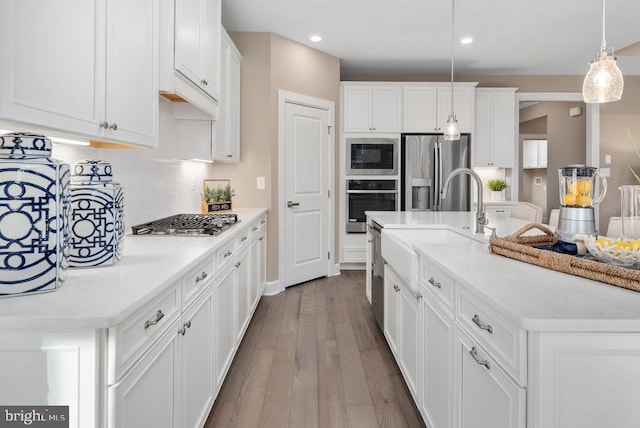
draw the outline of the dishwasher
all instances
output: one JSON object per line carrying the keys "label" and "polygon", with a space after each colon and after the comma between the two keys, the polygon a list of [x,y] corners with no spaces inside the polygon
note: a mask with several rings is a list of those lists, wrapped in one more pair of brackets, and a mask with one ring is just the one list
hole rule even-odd
{"label": "dishwasher", "polygon": [[371,297],[374,315],[377,322],[381,329],[384,331],[384,261],[381,254],[381,231],[382,227],[373,221],[369,227],[372,238],[372,245],[371,280]]}

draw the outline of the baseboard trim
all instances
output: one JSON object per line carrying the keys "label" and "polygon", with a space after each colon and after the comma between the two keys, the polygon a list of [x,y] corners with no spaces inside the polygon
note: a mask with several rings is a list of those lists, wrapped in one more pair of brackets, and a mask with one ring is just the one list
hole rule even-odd
{"label": "baseboard trim", "polygon": [[365,270],[366,268],[366,264],[364,263],[359,263],[355,262],[357,263],[341,263],[340,265],[340,269],[345,270]]}
{"label": "baseboard trim", "polygon": [[274,280],[276,281],[268,281],[266,282],[264,290],[263,295],[268,296],[272,296],[280,293],[284,291],[285,291],[285,289],[281,284],[279,280]]}

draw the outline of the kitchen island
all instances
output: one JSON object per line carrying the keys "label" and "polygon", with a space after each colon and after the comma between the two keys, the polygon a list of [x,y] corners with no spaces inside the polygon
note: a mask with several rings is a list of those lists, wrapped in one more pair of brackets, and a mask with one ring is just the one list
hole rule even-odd
{"label": "kitchen island", "polygon": [[[590,427],[636,427],[640,416],[635,400],[640,394],[640,293],[546,269],[488,253],[488,234],[473,234],[467,228],[473,226],[474,213],[442,213],[369,213],[368,219],[384,226],[381,254],[385,255],[385,242],[404,241],[404,248],[411,248],[413,274],[406,272],[406,264],[397,261],[407,257],[388,255],[384,275],[385,336],[427,425],[431,427],[543,428]],[[510,234],[526,223],[521,220],[488,216],[499,237]]]}
{"label": "kitchen island", "polygon": [[1,405],[44,406],[69,406],[69,427],[119,427],[158,426],[202,427],[262,293],[266,279],[266,209],[236,210],[239,222],[215,237],[125,236],[123,259],[111,267],[69,270],[68,277],[60,289],[51,293],[0,298],[0,401]]}

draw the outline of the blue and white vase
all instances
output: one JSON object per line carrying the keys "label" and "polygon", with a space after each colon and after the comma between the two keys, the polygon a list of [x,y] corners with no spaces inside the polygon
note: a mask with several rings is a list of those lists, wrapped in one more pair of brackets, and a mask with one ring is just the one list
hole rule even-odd
{"label": "blue and white vase", "polygon": [[70,170],[69,165],[51,158],[51,141],[44,136],[25,133],[8,133],[0,136],[0,296],[7,296],[55,291],[62,285],[67,273],[69,250],[69,226],[68,222],[70,206],[69,195]]}
{"label": "blue and white vase", "polygon": [[124,239],[124,193],[121,185],[112,181],[112,168],[109,162],[100,160],[83,160],[76,162],[71,180],[71,223],[70,267],[74,268],[111,266],[115,264],[121,259]]}

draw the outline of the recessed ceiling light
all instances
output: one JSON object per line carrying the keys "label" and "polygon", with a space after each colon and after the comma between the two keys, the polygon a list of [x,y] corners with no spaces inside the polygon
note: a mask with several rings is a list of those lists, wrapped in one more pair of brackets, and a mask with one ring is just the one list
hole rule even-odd
{"label": "recessed ceiling light", "polygon": [[465,45],[473,43],[473,38],[471,37],[464,37],[460,39],[460,43]]}
{"label": "recessed ceiling light", "polygon": [[315,42],[320,42],[322,39],[322,37],[318,35],[313,35],[309,36],[310,41]]}

